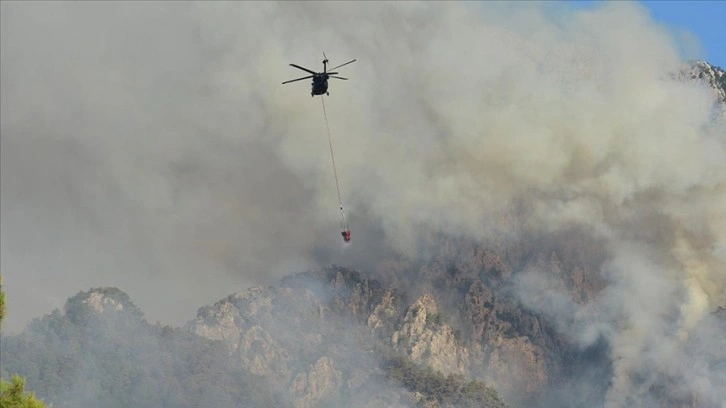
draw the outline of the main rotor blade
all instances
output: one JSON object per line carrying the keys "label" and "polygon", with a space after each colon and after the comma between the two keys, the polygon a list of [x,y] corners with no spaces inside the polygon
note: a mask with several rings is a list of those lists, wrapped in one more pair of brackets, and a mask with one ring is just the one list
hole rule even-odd
{"label": "main rotor blade", "polygon": [[343,80],[348,80],[348,78],[341,77],[335,76],[330,76],[330,78],[342,79]]}
{"label": "main rotor blade", "polygon": [[351,63],[356,61],[356,59],[354,59],[350,61],[335,67],[330,70],[334,70],[343,66]]}
{"label": "main rotor blade", "polygon": [[289,64],[289,65],[305,71],[311,74],[315,75],[317,73],[308,69],[295,64]]}
{"label": "main rotor blade", "polygon": [[311,78],[314,76],[312,75],[304,77],[303,77],[291,80],[286,81],[281,84],[285,84],[288,83],[302,80]]}

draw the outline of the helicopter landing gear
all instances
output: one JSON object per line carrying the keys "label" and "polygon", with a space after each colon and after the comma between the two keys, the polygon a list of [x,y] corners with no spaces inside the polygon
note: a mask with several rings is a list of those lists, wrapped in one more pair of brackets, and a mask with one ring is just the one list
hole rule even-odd
{"label": "helicopter landing gear", "polygon": [[329,92],[326,92],[326,95],[329,96]]}
{"label": "helicopter landing gear", "polygon": [[311,97],[314,97],[314,93],[311,92]]}

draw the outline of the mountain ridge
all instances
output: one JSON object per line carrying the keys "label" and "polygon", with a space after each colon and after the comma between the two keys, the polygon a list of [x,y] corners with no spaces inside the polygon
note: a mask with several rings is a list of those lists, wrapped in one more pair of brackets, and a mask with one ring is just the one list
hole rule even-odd
{"label": "mountain ridge", "polygon": [[[393,348],[365,342],[380,325],[365,325],[361,306],[373,298],[366,289],[376,284],[347,269],[340,269],[326,287],[333,291],[328,303],[320,302],[309,288],[319,284],[304,273],[289,277],[299,283],[303,278],[309,285],[305,288],[251,288],[231,295],[210,306],[200,308],[197,318],[190,321],[184,329],[149,325],[137,312],[125,293],[116,288],[95,288],[68,299],[63,314],[58,310],[33,322],[22,334],[6,337],[3,342],[3,372],[9,370],[26,375],[38,395],[58,406],[86,405],[96,400],[73,397],[63,392],[60,381],[47,382],[47,376],[28,368],[22,359],[43,361],[56,353],[65,355],[77,369],[69,369],[82,377],[90,374],[77,367],[81,359],[98,364],[106,359],[113,361],[115,353],[106,351],[104,355],[92,351],[110,340],[113,348],[125,348],[124,341],[129,341],[133,347],[146,349],[141,355],[156,354],[168,355],[169,351],[155,349],[150,352],[147,338],[157,333],[162,349],[172,346],[165,341],[181,336],[199,348],[208,339],[214,359],[224,359],[220,366],[245,379],[240,385],[243,390],[266,383],[263,392],[257,391],[251,401],[274,400],[285,406],[301,407],[350,405],[371,407],[398,402],[399,406],[465,406],[506,407],[494,389],[462,375],[445,374],[395,352]],[[86,355],[69,356],[65,349],[72,349],[89,348]],[[220,390],[219,399],[226,401],[240,394]],[[361,318],[359,327],[349,324],[348,317],[356,315]],[[228,387],[238,382],[217,373]],[[60,366],[51,370],[68,375],[69,368]],[[187,350],[189,359],[199,358],[197,352]],[[167,400],[155,398],[161,406],[171,406]],[[384,309],[373,307],[373,316]],[[319,320],[309,318],[311,313],[319,315]],[[114,391],[105,397],[119,398]],[[320,270],[325,275],[336,269]],[[357,299],[344,305],[340,301]],[[103,309],[98,304],[114,305]],[[103,378],[106,373],[95,373]]]}
{"label": "mountain ridge", "polygon": [[713,65],[703,60],[696,60],[689,63],[686,68],[682,72],[688,79],[701,81],[709,85],[715,92],[718,102],[726,103],[726,71],[719,66]]}

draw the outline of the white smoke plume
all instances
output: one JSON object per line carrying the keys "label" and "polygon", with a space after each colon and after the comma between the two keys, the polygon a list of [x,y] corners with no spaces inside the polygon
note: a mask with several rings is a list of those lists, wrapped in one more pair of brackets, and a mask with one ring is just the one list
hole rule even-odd
{"label": "white smoke plume", "polygon": [[[310,98],[308,81],[281,86],[282,81],[306,75],[288,62],[320,70],[323,50],[334,66],[356,57],[358,61],[340,70],[349,81],[332,80],[327,105],[343,197],[353,229],[353,246],[346,256],[375,257],[382,246],[414,255],[416,233],[429,229],[481,239],[497,234],[581,224],[606,239],[612,258],[605,271],[611,284],[599,300],[588,332],[603,327],[613,347],[614,376],[608,406],[620,406],[635,395],[633,376],[665,369],[665,355],[681,346],[709,312],[726,303],[726,126],[713,118],[713,93],[706,87],[670,79],[683,62],[678,39],[652,21],[638,4],[616,2],[577,12],[560,3],[201,2],[197,3],[2,3],[2,270],[9,295],[9,329],[57,305],[70,293],[93,286],[116,285],[126,290],[152,318],[184,320],[198,307],[245,285],[273,283],[284,272],[303,269],[321,253],[336,257],[338,209],[319,99]],[[520,231],[500,222],[518,203],[526,203]]]}

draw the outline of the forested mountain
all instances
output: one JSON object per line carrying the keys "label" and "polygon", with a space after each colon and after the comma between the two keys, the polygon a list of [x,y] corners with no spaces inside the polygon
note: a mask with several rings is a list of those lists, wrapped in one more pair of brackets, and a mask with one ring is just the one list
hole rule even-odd
{"label": "forested mountain", "polygon": [[2,338],[2,373],[5,378],[9,372],[27,376],[27,386],[54,407],[140,407],[263,406],[287,406],[262,386],[264,382],[230,361],[224,348],[219,342],[207,341],[180,329],[148,324],[126,294],[116,289],[94,289],[68,299],[63,311],[58,310],[31,323],[21,335]]}
{"label": "forested mountain", "polygon": [[[2,339],[3,375],[18,373],[27,377],[29,387],[54,407],[208,407],[363,406],[379,406],[396,403],[400,406],[424,405],[506,407],[493,389],[460,374],[445,375],[424,364],[417,364],[403,354],[394,352],[384,343],[367,342],[366,326],[346,323],[347,313],[330,304],[316,303],[316,310],[305,307],[316,301],[310,290],[274,289],[255,289],[233,296],[214,307],[200,309],[200,316],[185,329],[148,324],[126,294],[115,288],[97,288],[70,298],[64,308],[34,321],[22,334]],[[244,343],[234,346],[222,334],[251,320],[257,323],[236,331],[244,336]],[[232,316],[229,300],[248,307],[246,314]],[[327,310],[332,314],[318,320],[312,312]],[[211,326],[221,321],[226,322],[223,328]],[[203,318],[210,319],[210,326],[203,326]]]}

